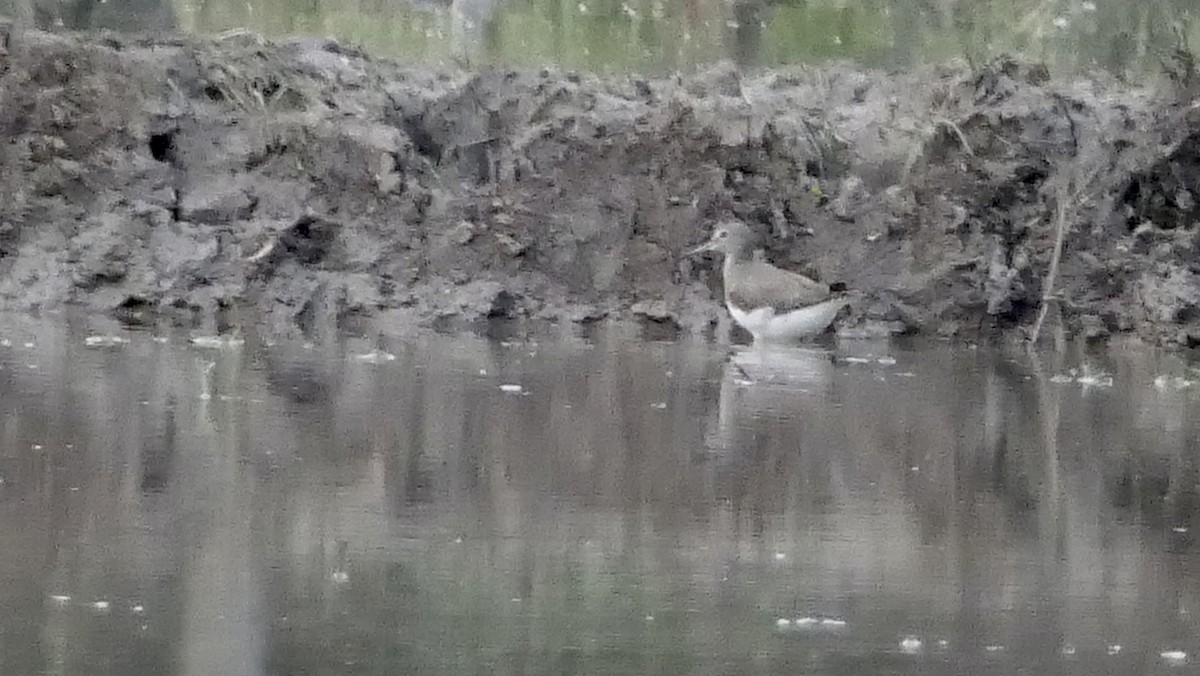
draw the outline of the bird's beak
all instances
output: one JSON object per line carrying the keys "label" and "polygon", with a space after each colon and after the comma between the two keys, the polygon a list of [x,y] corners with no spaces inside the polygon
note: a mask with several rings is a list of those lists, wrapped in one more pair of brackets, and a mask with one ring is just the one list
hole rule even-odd
{"label": "bird's beak", "polygon": [[710,240],[698,247],[684,252],[684,256],[692,256],[715,249],[715,245],[714,241]]}

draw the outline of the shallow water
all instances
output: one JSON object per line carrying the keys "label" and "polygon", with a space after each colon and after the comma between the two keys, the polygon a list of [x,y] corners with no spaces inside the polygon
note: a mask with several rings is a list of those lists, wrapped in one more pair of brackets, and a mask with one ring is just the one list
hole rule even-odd
{"label": "shallow water", "polygon": [[126,334],[128,344],[88,346],[80,329],[0,327],[0,674],[584,674],[1189,673],[1200,656],[1200,561],[1193,531],[1197,505],[1196,398],[1185,363],[1138,348],[1089,356],[1087,373],[1067,374],[1067,363],[938,344],[906,347],[858,344],[764,356],[701,343],[645,343],[612,336],[503,343],[463,335],[381,343],[391,360],[365,342],[198,347],[179,335]]}

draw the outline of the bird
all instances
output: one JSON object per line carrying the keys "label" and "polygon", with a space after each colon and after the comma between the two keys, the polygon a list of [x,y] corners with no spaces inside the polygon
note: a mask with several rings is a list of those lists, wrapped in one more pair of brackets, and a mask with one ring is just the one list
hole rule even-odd
{"label": "bird", "polygon": [[718,252],[724,255],[723,271],[725,304],[733,319],[751,334],[755,345],[791,343],[823,333],[849,301],[845,293],[796,273],[780,269],[757,256],[757,239],[753,231],[741,221],[728,221],[717,224],[707,242],[685,253],[690,256],[708,252]]}

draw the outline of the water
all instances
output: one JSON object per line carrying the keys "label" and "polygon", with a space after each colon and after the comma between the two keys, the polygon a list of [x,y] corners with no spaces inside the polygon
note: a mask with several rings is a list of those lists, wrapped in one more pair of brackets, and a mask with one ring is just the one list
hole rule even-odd
{"label": "water", "polygon": [[368,342],[197,347],[180,335],[126,334],[130,343],[88,347],[88,329],[45,324],[0,329],[0,674],[582,674],[1189,673],[1200,656],[1200,560],[1197,556],[1196,396],[1185,363],[1138,349],[1090,356],[1088,374],[1016,354],[934,345],[904,348],[862,344],[762,358],[703,343],[645,343],[619,336],[500,343],[466,335],[382,343],[391,360]]}
{"label": "water", "polygon": [[821,63],[842,58],[870,66],[896,68],[958,60],[978,63],[1005,52],[1045,61],[1060,73],[1102,68],[1125,77],[1158,70],[1172,49],[1200,45],[1200,29],[1192,0],[887,0],[852,2],[841,0],[109,0],[0,0],[0,12],[25,16],[48,25],[125,30],[183,30],[206,34],[244,28],[278,38],[296,35],[330,36],[362,45],[371,53],[412,61],[475,66],[487,64],[532,67],[555,65],[597,71],[635,71],[653,73],[694,70],[727,58],[747,67]]}

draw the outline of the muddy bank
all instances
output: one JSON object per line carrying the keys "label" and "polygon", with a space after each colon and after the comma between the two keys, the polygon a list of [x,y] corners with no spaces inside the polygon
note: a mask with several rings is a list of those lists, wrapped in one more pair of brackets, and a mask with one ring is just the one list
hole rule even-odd
{"label": "muddy bank", "polygon": [[1091,339],[1129,331],[1155,342],[1200,344],[1200,202],[1195,192],[1200,164],[1200,118],[1177,89],[1133,87],[1100,77],[1053,83],[1038,67],[1003,60],[974,73],[962,68],[894,75],[837,68],[742,75],[726,68],[683,79],[599,78],[568,72],[442,72],[374,60],[350,47],[319,39],[271,44],[247,34],[214,41],[52,34],[0,25],[0,309],[43,310],[79,305],[134,321],[254,323],[271,332],[364,326],[456,325],[502,318],[571,322],[630,318],[683,332],[728,331],[715,261],[680,259],[718,219],[738,217],[770,239],[769,256],[782,265],[862,292],[839,326],[845,332],[934,334],[972,339],[988,334],[1021,335],[1037,318],[1059,226],[1065,234],[1049,326]]}

